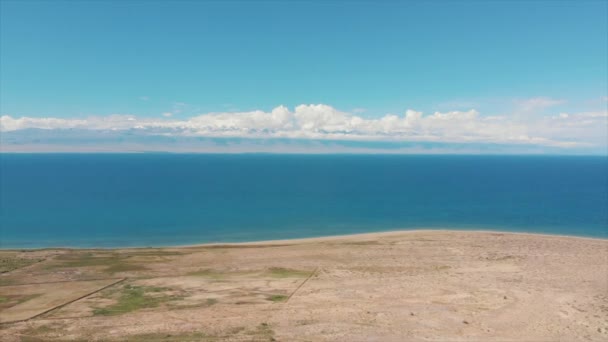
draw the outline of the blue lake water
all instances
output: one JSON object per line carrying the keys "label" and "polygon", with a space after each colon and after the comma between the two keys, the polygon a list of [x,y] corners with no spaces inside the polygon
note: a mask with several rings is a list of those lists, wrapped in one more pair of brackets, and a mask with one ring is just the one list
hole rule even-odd
{"label": "blue lake water", "polygon": [[259,154],[225,155],[176,154],[0,154],[0,248],[26,248],[60,246],[84,247],[155,246],[293,238],[419,228],[479,229],[559,234],[608,238],[608,157],[526,156],[267,155]]}

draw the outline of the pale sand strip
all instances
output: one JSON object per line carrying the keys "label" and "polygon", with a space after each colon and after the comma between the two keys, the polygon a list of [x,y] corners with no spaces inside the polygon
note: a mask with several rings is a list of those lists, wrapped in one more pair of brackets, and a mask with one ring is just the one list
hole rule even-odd
{"label": "pale sand strip", "polygon": [[[387,231],[326,236],[305,238],[266,240],[243,242],[227,242],[207,243],[187,245],[167,246],[160,246],[154,248],[186,248],[216,246],[246,246],[269,245],[283,245],[287,244],[292,245],[323,242],[373,240],[384,238],[393,238],[413,234],[436,233],[443,233],[447,234],[454,233],[464,233],[473,234],[477,233],[486,234],[495,234],[523,236],[530,236],[557,239],[577,239],[597,241],[607,241],[608,238],[590,237],[550,234],[488,230],[473,230],[443,229],[429,229],[419,228],[421,229]],[[132,249],[128,247],[116,249]],[[135,249],[141,247],[131,247]]]}

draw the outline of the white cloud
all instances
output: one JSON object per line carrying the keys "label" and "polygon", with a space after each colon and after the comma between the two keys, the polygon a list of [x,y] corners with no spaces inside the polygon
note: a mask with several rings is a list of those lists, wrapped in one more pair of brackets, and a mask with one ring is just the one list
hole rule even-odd
{"label": "white cloud", "polygon": [[165,117],[172,117],[173,115],[173,113],[171,112],[165,112],[161,114]]}
{"label": "white cloud", "polygon": [[331,140],[464,143],[528,144],[559,147],[602,146],[607,143],[607,112],[564,113],[548,116],[524,118],[514,115],[509,116],[481,115],[475,110],[438,112],[428,115],[409,109],[402,115],[390,114],[373,119],[342,111],[324,104],[298,105],[293,111],[284,106],[279,106],[268,112],[263,111],[208,113],[181,120],[173,118],[165,112],[162,119],[137,117],[130,115],[115,115],[77,119],[14,117],[7,115],[0,117],[0,130],[6,132],[30,128],[51,129],[124,130],[134,129],[149,134],[176,136],[312,139]]}

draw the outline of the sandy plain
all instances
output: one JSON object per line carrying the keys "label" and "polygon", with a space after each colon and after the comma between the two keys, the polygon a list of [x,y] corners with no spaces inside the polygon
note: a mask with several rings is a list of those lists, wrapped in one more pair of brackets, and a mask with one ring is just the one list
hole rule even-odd
{"label": "sandy plain", "polygon": [[242,244],[221,244],[165,248],[0,250],[0,341],[372,341],[608,341],[608,240],[512,233],[423,230]]}

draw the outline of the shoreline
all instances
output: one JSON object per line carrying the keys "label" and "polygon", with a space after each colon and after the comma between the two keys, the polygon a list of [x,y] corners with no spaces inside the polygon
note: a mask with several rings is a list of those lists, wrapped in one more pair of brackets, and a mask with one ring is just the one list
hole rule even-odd
{"label": "shoreline", "polygon": [[72,247],[62,246],[58,247],[6,248],[0,247],[0,251],[28,251],[51,250],[118,250],[141,249],[170,249],[191,248],[214,247],[228,246],[231,247],[265,245],[293,245],[331,241],[350,240],[356,240],[364,238],[370,239],[395,236],[406,234],[427,233],[463,233],[502,234],[569,239],[600,241],[608,241],[608,238],[557,234],[545,233],[519,232],[499,230],[477,229],[431,229],[417,228],[415,229],[406,229],[390,230],[374,232],[305,237],[301,238],[281,239],[261,240],[234,242],[215,242],[175,245],[147,246],[127,246],[105,247],[101,246],[81,247]]}
{"label": "shoreline", "polygon": [[[465,233],[502,234],[558,238],[578,239],[598,241],[608,241],[608,238],[600,238],[579,236],[555,234],[502,231],[486,230],[466,230],[444,229],[415,229],[411,230],[394,230],[375,232],[347,234],[333,235],[303,238],[285,239],[267,240],[240,242],[220,243],[208,243],[185,245],[154,247],[151,248],[187,248],[227,246],[245,246],[268,245],[302,244],[329,241],[352,240],[357,240],[363,238],[375,239],[373,238],[392,237],[406,234],[429,233]],[[148,248],[146,247],[132,247],[135,248]]]}

